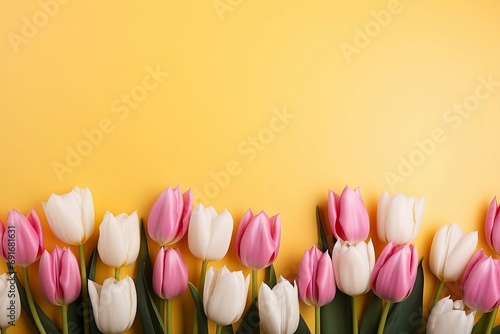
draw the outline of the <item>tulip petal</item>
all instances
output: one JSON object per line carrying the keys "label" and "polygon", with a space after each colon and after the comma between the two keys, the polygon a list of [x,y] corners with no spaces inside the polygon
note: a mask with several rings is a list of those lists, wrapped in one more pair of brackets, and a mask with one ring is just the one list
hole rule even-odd
{"label": "tulip petal", "polygon": [[273,291],[264,283],[262,283],[259,290],[258,299],[258,308],[259,310],[260,324],[265,333],[282,333],[281,328],[281,318],[277,316],[280,312],[280,307],[278,306],[278,302],[277,297]]}
{"label": "tulip petal", "polygon": [[75,245],[82,244],[85,240],[84,229],[79,216],[74,215],[76,212],[80,213],[78,204],[73,197],[68,197],[69,194],[60,196],[52,194],[44,206],[44,210],[46,214],[50,228],[57,238],[68,244]]}
{"label": "tulip petal", "polygon": [[210,226],[211,218],[207,209],[206,210],[201,202],[193,211],[192,213],[188,230],[188,244],[190,252],[197,258],[202,260],[206,260],[206,254],[210,240],[211,234],[211,230]]}
{"label": "tulip petal", "polygon": [[478,242],[478,231],[474,232],[471,232],[461,238],[448,255],[445,263],[443,272],[444,274],[444,280],[448,282],[455,281],[460,279],[467,265],[468,261],[471,257],[475,250]]}
{"label": "tulip petal", "polygon": [[237,256],[241,259],[241,243],[243,236],[244,235],[249,224],[253,218],[254,217],[252,212],[249,208],[245,213],[241,219],[237,232],[236,238],[235,240],[235,244],[237,252]]}
{"label": "tulip petal", "polygon": [[[22,266],[27,266],[33,263],[38,259],[40,248],[39,240],[40,239],[35,230],[27,219],[18,211],[14,209],[8,214],[7,223],[7,229],[15,229],[15,246],[14,255],[16,264]],[[6,244],[4,241],[4,251],[5,253]]]}
{"label": "tulip petal", "polygon": [[206,251],[206,261],[214,261],[221,260],[226,254],[229,248],[230,243],[232,235],[233,227],[233,219],[230,213],[226,209],[222,213],[214,218],[211,224],[210,239]]}

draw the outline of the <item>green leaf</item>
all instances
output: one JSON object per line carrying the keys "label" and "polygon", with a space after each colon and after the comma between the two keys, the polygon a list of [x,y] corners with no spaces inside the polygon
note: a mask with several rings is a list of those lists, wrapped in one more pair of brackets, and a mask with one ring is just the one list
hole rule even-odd
{"label": "green leaf", "polygon": [[491,312],[487,313],[484,313],[474,326],[472,332],[472,334],[481,334],[485,333],[489,322],[489,319]]}
{"label": "green leaf", "polygon": [[321,333],[352,333],[352,318],[351,297],[345,294],[341,291],[337,290],[334,300],[330,303],[320,308],[321,320]]}
{"label": "green leaf", "polygon": [[424,276],[422,265],[422,260],[420,260],[415,285],[409,297],[400,303],[396,303],[391,306],[385,326],[384,333],[416,333],[420,328],[422,324],[423,298]]}
{"label": "green leaf", "polygon": [[236,333],[237,334],[260,334],[260,326],[259,328],[260,320],[259,313],[258,309],[256,305],[257,301],[257,298],[255,298],[244,315]]}
{"label": "green leaf", "polygon": [[492,331],[492,334],[500,334],[500,326],[496,326],[498,327],[494,327]]}
{"label": "green leaf", "polygon": [[152,292],[152,268],[147,241],[143,222],[141,219],[141,240],[138,261],[136,280],[135,284],[138,298],[137,299],[137,309],[140,317],[143,330],[144,333],[165,333],[164,329],[163,322],[157,308]]}
{"label": "green leaf", "polygon": [[380,320],[381,315],[382,311],[382,300],[377,296],[371,292],[372,297],[367,309],[362,320],[360,330],[360,334],[376,334]]}
{"label": "green leaf", "polygon": [[232,325],[222,326],[222,331],[220,331],[224,334],[234,334],[234,331]]}
{"label": "green leaf", "polygon": [[208,321],[206,316],[204,310],[203,304],[200,298],[197,288],[190,282],[189,283],[189,288],[195,305],[197,317],[198,319],[198,333],[201,334],[208,334]]}
{"label": "green leaf", "polygon": [[266,268],[266,283],[271,289],[275,286],[277,282],[275,270],[273,264],[272,264]]}
{"label": "green leaf", "polygon": [[299,323],[297,330],[293,333],[298,334],[309,334],[311,333],[307,325],[302,316],[300,316]]}
{"label": "green leaf", "polygon": [[329,248],[327,239],[321,215],[321,212],[319,206],[316,206],[316,216],[317,224],[319,239],[320,249],[324,252],[328,250]]}
{"label": "green leaf", "polygon": [[93,250],[86,269],[87,278],[93,281],[95,280],[95,276],[97,264],[98,252],[98,250],[96,246]]}

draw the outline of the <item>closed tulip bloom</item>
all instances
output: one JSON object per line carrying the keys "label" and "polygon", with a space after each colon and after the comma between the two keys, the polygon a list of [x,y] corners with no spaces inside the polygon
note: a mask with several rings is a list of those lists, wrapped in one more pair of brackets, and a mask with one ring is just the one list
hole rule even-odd
{"label": "closed tulip bloom", "polygon": [[346,185],[340,197],[334,192],[330,190],[328,196],[328,210],[329,222],[333,233],[336,238],[344,241],[348,241],[353,244],[363,241],[368,237],[370,225],[369,222],[369,217],[358,187],[354,191],[347,186]]}
{"label": "closed tulip bloom", "polygon": [[356,296],[361,295],[367,292],[371,289],[371,277],[375,263],[375,255],[373,243],[370,238],[368,243],[364,242],[360,242],[353,246],[347,242],[338,240],[335,244],[332,253],[332,259],[336,282],[337,286],[341,291],[350,296]]}
{"label": "closed tulip bloom", "polygon": [[57,245],[51,254],[45,250],[40,260],[39,267],[39,274],[42,292],[46,300],[55,306],[68,305],[77,299],[81,290],[81,281],[78,261],[75,255],[66,246],[61,250]]}
{"label": "closed tulip bloom", "polygon": [[500,207],[498,206],[496,196],[490,204],[487,214],[486,219],[485,225],[486,239],[489,245],[496,253],[500,254]]}
{"label": "closed tulip bloom", "polygon": [[103,221],[100,225],[99,229],[98,250],[100,258],[106,265],[117,268],[130,265],[135,262],[138,256],[140,244],[140,233],[138,216],[136,211],[129,215],[124,213],[114,216],[109,211],[105,213]]}
{"label": "closed tulip bloom", "polygon": [[221,260],[226,254],[229,248],[233,229],[233,219],[230,213],[226,210],[219,214],[216,211],[212,206],[206,208],[200,203],[193,211],[191,217],[188,230],[188,243],[189,249],[194,256],[204,261],[214,261]]}
{"label": "closed tulip bloom", "polygon": [[371,281],[372,288],[375,294],[384,300],[391,303],[400,302],[408,297],[412,291],[417,277],[418,261],[418,256],[417,251],[413,244],[407,245],[397,245],[391,242],[383,250],[376,262],[373,271]]}
{"label": "closed tulip bloom", "polygon": [[37,261],[40,257],[44,249],[43,238],[43,234],[40,221],[36,212],[33,208],[27,218],[15,209],[8,213],[6,228],[0,222],[0,239],[2,243],[1,252],[3,258],[11,265],[16,264],[22,267],[26,267]]}
{"label": "closed tulip bloom", "polygon": [[87,188],[84,189],[75,187],[71,192],[63,195],[52,194],[47,202],[42,203],[50,227],[55,236],[62,241],[71,245],[79,245],[84,244],[93,233],[95,224],[94,213],[94,206],[91,191]]}
{"label": "closed tulip bloom", "polygon": [[466,312],[464,309],[464,305],[461,300],[453,301],[449,296],[439,300],[433,307],[428,319],[427,326],[427,334],[471,334],[474,323],[475,312]]}
{"label": "closed tulip bloom", "polygon": [[0,276],[0,308],[3,312],[0,312],[0,329],[6,329],[11,326],[15,325],[15,323],[19,318],[21,314],[21,304],[19,291],[18,291],[15,279],[15,273],[9,274],[5,273]]}
{"label": "closed tulip bloom", "polygon": [[128,276],[118,281],[114,278],[109,278],[105,279],[102,286],[90,280],[89,281],[89,293],[95,321],[98,328],[102,333],[107,333],[112,334],[126,332],[132,325],[135,318],[137,306],[137,298],[135,286],[133,280]]}
{"label": "closed tulip bloom", "polygon": [[270,218],[262,211],[255,217],[250,209],[242,217],[236,236],[236,245],[237,255],[241,263],[250,268],[255,269],[259,269],[267,267],[274,262],[278,254],[280,244],[281,230],[279,215],[276,215]]}
{"label": "closed tulip bloom", "polygon": [[297,282],[300,299],[306,304],[312,306],[322,306],[331,302],[335,296],[336,290],[334,274],[332,262],[328,252],[323,253],[315,246],[305,252],[299,265],[297,276]]}
{"label": "closed tulip bloom", "polygon": [[485,313],[489,312],[497,308],[500,304],[500,282],[499,278],[500,268],[500,260],[494,259],[485,255],[483,250],[479,250],[473,255],[468,264],[462,277],[462,295],[464,303],[471,309]]}
{"label": "closed tulip bloom", "polygon": [[417,200],[412,197],[408,197],[398,193],[390,196],[385,190],[379,199],[377,213],[377,227],[379,239],[385,243],[393,242],[399,245],[407,243],[412,243],[415,239],[421,224],[424,206],[424,198]]}
{"label": "closed tulip bloom", "polygon": [[183,259],[181,254],[177,249],[167,248],[161,248],[154,263],[153,272],[153,289],[158,296],[164,299],[172,299],[181,295],[188,288],[188,271],[187,266]]}
{"label": "closed tulip bloom", "polygon": [[258,307],[259,311],[260,325],[264,332],[268,334],[290,334],[295,332],[298,327],[299,323],[300,314],[297,288],[296,284],[293,285],[281,276],[272,291],[267,284],[262,283],[259,290],[258,299]]}
{"label": "closed tulip bloom", "polygon": [[469,260],[475,251],[478,241],[478,231],[472,232],[465,235],[459,225],[453,224],[450,226],[443,226],[436,232],[431,246],[429,264],[430,269],[434,275],[444,282],[451,282],[460,280]]}
{"label": "closed tulip bloom", "polygon": [[216,270],[212,267],[207,270],[203,293],[203,303],[205,312],[207,317],[219,325],[224,326],[234,323],[240,319],[244,310],[248,292],[250,276],[244,277],[242,271],[231,272],[224,266],[223,268]]}
{"label": "closed tulip bloom", "polygon": [[193,200],[193,194],[190,189],[182,194],[179,186],[173,189],[169,187],[162,193],[152,207],[148,221],[148,233],[153,240],[161,246],[170,245],[176,243],[184,236],[187,231],[191,216]]}

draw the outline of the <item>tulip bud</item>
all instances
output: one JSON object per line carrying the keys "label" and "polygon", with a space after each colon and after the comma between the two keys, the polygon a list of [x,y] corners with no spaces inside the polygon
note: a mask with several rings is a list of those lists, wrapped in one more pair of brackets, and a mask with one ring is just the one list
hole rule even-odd
{"label": "tulip bud", "polygon": [[46,300],[52,304],[60,306],[69,304],[76,300],[80,294],[81,288],[81,280],[78,260],[68,247],[65,247],[61,250],[57,245],[51,254],[45,250],[40,260],[39,267],[39,274],[42,292]]}
{"label": "tulip bud", "polygon": [[460,226],[455,223],[450,226],[443,226],[435,234],[431,247],[429,265],[431,272],[443,282],[452,282],[460,279],[466,267],[469,260],[474,252],[478,242],[478,235],[477,231],[464,235]]}
{"label": "tulip bud", "polygon": [[486,239],[489,245],[496,253],[500,254],[500,208],[497,204],[496,196],[494,197],[488,209],[485,225]]}
{"label": "tulip bud", "polygon": [[170,248],[161,248],[154,263],[153,272],[153,289],[158,296],[164,299],[172,299],[181,295],[188,288],[188,271],[187,266],[183,259],[181,254],[178,250]]}
{"label": "tulip bud", "polygon": [[1,252],[2,257],[11,265],[16,264],[22,267],[26,267],[37,261],[40,257],[44,249],[43,240],[43,234],[40,221],[36,212],[33,208],[27,218],[15,209],[8,213],[6,228],[0,222],[0,239],[2,243]]}
{"label": "tulip bud", "polygon": [[413,289],[417,277],[418,261],[417,251],[413,244],[407,245],[397,245],[391,242],[383,250],[376,262],[373,271],[371,281],[373,292],[382,299],[390,303],[401,302],[409,296]]}
{"label": "tulip bud", "polygon": [[462,295],[464,303],[471,309],[485,313],[489,312],[500,306],[500,282],[499,278],[500,266],[500,260],[494,259],[485,255],[483,250],[479,250],[471,258],[466,268],[462,277]]}
{"label": "tulip bud", "polygon": [[339,240],[335,243],[332,253],[332,259],[336,283],[338,288],[347,295],[354,296],[362,295],[371,289],[371,277],[375,263],[375,255],[373,243],[370,238],[368,243],[364,242],[360,242],[353,246],[347,242]]}
{"label": "tulip bud", "polygon": [[226,254],[229,248],[233,229],[233,219],[230,213],[225,209],[219,216],[212,206],[205,208],[201,203],[193,210],[190,220],[188,232],[188,243],[189,249],[194,256],[204,261],[214,261],[221,260]]}
{"label": "tulip bud", "polygon": [[90,190],[87,188],[84,189],[75,187],[71,192],[63,195],[58,195],[52,194],[47,202],[43,202],[43,208],[47,217],[50,228],[56,237],[67,244],[76,245],[84,244],[93,233],[95,224],[94,215],[94,208],[92,196]]}
{"label": "tulip bud", "polygon": [[427,334],[470,334],[472,331],[474,323],[475,311],[466,313],[464,309],[464,303],[460,300],[452,301],[449,296],[441,299],[433,307],[428,319],[427,326]]}
{"label": "tulip bud", "polygon": [[297,276],[299,295],[301,299],[305,304],[316,307],[325,305],[331,302],[335,296],[336,290],[334,274],[332,262],[328,252],[323,253],[315,246],[305,252],[299,265]]}
{"label": "tulip bud", "polygon": [[369,221],[369,217],[358,187],[354,191],[347,186],[346,185],[340,197],[334,192],[330,190],[328,197],[328,210],[329,222],[333,233],[336,238],[344,241],[348,241],[353,244],[363,241],[368,237],[370,226]]}
{"label": "tulip bud", "polygon": [[203,303],[206,316],[220,326],[225,326],[237,322],[241,317],[244,310],[248,292],[250,276],[244,277],[242,271],[230,272],[225,266],[217,271],[211,266],[206,273],[203,295]]}
{"label": "tulip bud", "polygon": [[129,215],[123,213],[115,217],[109,211],[105,213],[103,221],[100,225],[99,229],[98,250],[100,258],[106,265],[117,268],[130,265],[135,262],[139,254],[140,240],[140,235],[139,220],[136,211]]}
{"label": "tulip bud", "polygon": [[377,213],[377,227],[379,239],[386,243],[393,242],[399,245],[413,242],[419,230],[421,223],[424,205],[424,198],[417,200],[412,197],[407,197],[399,193],[390,196],[385,190],[379,199]]}
{"label": "tulip bud", "polygon": [[15,277],[15,273],[9,274],[5,273],[0,276],[0,308],[3,312],[0,312],[0,328],[3,330],[15,325],[15,323],[19,318],[21,314],[21,304],[19,292],[16,284]]}
{"label": "tulip bud", "polygon": [[298,293],[296,284],[292,285],[281,276],[272,290],[264,283],[261,284],[258,296],[258,304],[260,324],[265,333],[282,334],[291,334],[295,332],[299,324],[300,314],[298,298]]}
{"label": "tulip bud", "polygon": [[153,240],[161,246],[170,245],[179,241],[185,234],[188,228],[192,210],[193,198],[193,192],[189,190],[182,194],[179,186],[175,188],[168,187],[160,196],[154,204],[151,210],[148,222],[148,233]]}
{"label": "tulip bud", "polygon": [[279,215],[276,215],[270,218],[262,211],[255,217],[250,209],[242,217],[236,236],[236,245],[237,255],[241,263],[252,269],[259,269],[267,267],[274,262],[278,254],[280,244],[281,230]]}
{"label": "tulip bud", "polygon": [[98,328],[101,332],[112,334],[122,333],[128,330],[132,325],[135,318],[137,306],[137,298],[135,286],[133,280],[128,276],[118,281],[114,278],[106,278],[102,286],[90,280],[88,287],[91,302],[95,321]]}

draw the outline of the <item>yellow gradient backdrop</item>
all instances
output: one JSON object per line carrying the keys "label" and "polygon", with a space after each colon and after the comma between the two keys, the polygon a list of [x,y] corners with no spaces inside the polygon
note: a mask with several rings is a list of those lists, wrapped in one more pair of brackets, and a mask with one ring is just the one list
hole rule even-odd
{"label": "yellow gradient backdrop", "polygon": [[[34,207],[41,216],[48,251],[63,244],[52,235],[41,205],[52,193],[68,193],[74,186],[89,187],[94,197],[96,225],[107,210],[115,214],[136,211],[146,219],[156,198],[169,185],[195,189],[197,198],[219,210],[227,208],[235,218],[235,229],[247,208],[272,214],[281,213],[282,241],[276,271],[292,281],[304,250],[316,243],[315,206],[319,205],[326,220],[327,190],[341,192],[345,185],[360,188],[370,215],[377,255],[383,247],[375,232],[377,198],[386,190],[426,199],[424,218],[416,244],[426,266],[426,306],[437,284],[425,260],[434,233],[440,225],[458,222],[465,231],[479,230],[480,247],[486,247],[483,228],[488,203],[500,192],[500,43],[500,2],[492,0],[470,1],[387,0],[359,1],[252,1],[246,0],[166,1],[0,0],[0,219],[5,222],[8,211],[15,208],[26,214]],[[193,303],[188,291],[174,303],[176,333],[191,331]],[[30,268],[36,299],[57,322],[60,311],[43,301],[35,265]],[[178,245],[189,265],[191,282],[198,281],[199,262],[190,255],[185,239]],[[231,270],[242,270],[232,245],[227,258],[214,266],[228,265]],[[24,314],[10,333],[26,333],[34,330]],[[112,274],[112,270],[99,262],[97,282]],[[313,329],[313,309],[301,304],[301,312]],[[97,244],[98,228],[86,247],[87,251]],[[139,319],[129,333],[141,333]],[[151,242],[151,258],[159,248]],[[134,276],[135,267],[125,271]]]}

